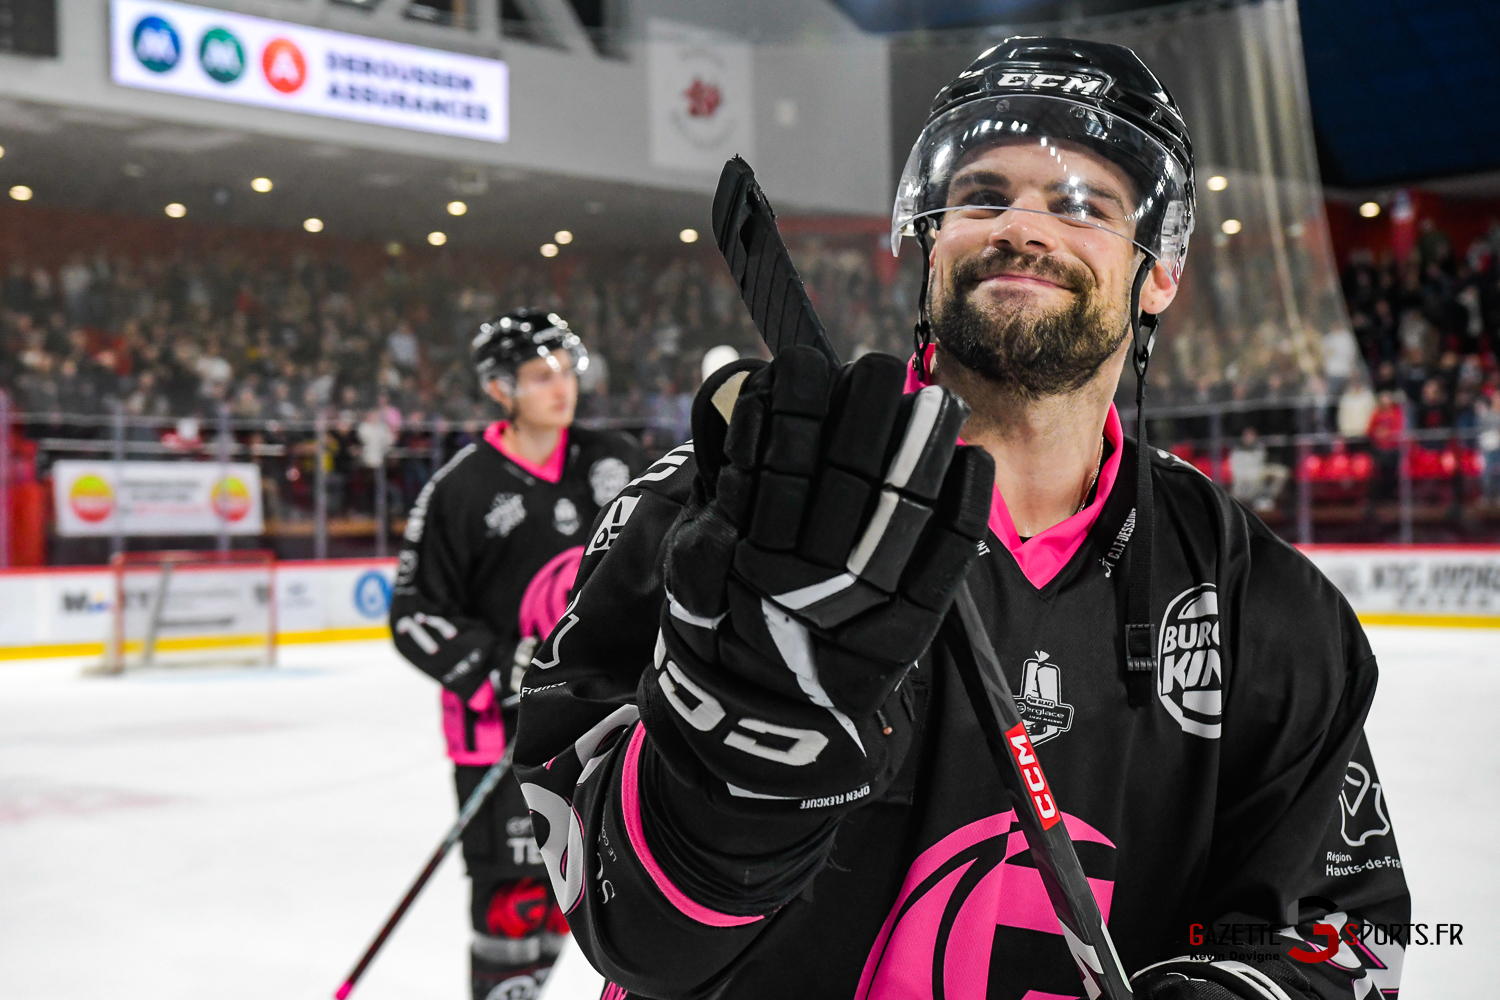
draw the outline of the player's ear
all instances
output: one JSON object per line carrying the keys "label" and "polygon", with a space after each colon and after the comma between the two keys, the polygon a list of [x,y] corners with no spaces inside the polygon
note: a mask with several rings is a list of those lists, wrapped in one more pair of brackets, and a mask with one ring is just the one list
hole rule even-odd
{"label": "player's ear", "polygon": [[514,412],[514,397],[502,379],[492,378],[484,383],[484,390],[508,415]]}
{"label": "player's ear", "polygon": [[1173,278],[1170,270],[1165,263],[1158,262],[1154,266],[1148,279],[1142,286],[1140,304],[1143,311],[1154,314],[1160,313],[1170,305],[1178,291],[1179,284]]}

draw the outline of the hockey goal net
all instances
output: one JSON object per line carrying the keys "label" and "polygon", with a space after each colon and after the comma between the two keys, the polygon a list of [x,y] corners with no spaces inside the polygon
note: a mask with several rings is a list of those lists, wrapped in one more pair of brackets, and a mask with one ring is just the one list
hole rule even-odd
{"label": "hockey goal net", "polygon": [[196,665],[274,664],[276,656],[275,553],[262,550],[223,551],[152,551],[117,553],[110,561],[114,585],[110,635],[104,651],[103,670],[114,673],[140,667]]}

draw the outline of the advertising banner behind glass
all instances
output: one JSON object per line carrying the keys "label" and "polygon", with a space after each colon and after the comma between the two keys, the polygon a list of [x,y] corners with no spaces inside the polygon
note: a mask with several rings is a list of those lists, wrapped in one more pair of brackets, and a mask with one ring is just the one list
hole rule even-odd
{"label": "advertising banner behind glass", "polygon": [[257,535],[264,532],[259,468],[253,463],[173,462],[125,462],[60,460],[52,465],[57,534],[61,536],[111,536],[118,532],[125,535],[178,536],[218,534],[222,523],[232,535]]}
{"label": "advertising banner behind glass", "polygon": [[505,62],[177,3],[148,0],[112,0],[111,75],[116,84],[202,98],[498,142],[508,138],[508,74]]}

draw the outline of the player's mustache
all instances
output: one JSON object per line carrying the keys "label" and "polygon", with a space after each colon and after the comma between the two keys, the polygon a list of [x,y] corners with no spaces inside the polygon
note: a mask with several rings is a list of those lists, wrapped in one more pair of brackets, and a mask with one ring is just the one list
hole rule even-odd
{"label": "player's mustache", "polygon": [[1085,291],[1092,287],[1092,277],[1085,267],[1069,264],[1046,254],[1026,254],[1007,249],[990,247],[978,254],[955,263],[952,274],[955,287],[965,290],[988,278],[1003,274],[1041,278],[1073,291]]}

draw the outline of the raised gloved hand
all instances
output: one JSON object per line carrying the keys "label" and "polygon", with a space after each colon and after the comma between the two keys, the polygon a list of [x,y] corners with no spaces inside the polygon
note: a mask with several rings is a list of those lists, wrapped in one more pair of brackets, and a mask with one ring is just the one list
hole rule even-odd
{"label": "raised gloved hand", "polygon": [[[913,720],[891,697],[908,670],[927,648],[975,556],[988,519],[994,466],[982,449],[954,446],[968,410],[956,396],[936,386],[903,396],[904,366],[894,357],[872,354],[837,371],[815,350],[794,346],[769,363],[745,361],[716,373],[701,389],[692,413],[697,474],[692,499],[663,543],[668,604],[663,610],[655,667],[642,675],[642,713],[662,755],[679,775],[701,764],[709,793],[766,800],[786,799],[803,808],[857,801],[893,778],[910,740]],[[727,427],[721,414],[731,399],[733,416]]]}

